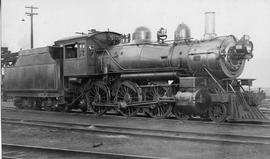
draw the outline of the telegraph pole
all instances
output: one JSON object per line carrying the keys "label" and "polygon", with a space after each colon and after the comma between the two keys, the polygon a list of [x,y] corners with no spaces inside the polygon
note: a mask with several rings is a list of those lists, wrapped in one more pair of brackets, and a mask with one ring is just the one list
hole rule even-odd
{"label": "telegraph pole", "polygon": [[30,8],[31,9],[30,12],[31,10],[30,14],[29,12],[24,13],[28,16],[30,16],[31,20],[31,32],[30,36],[31,42],[31,48],[33,48],[34,47],[33,42],[33,17],[34,15],[38,15],[38,13],[34,13],[33,11],[34,9],[38,9],[38,7],[35,7],[31,5],[32,6],[27,6],[24,8]]}

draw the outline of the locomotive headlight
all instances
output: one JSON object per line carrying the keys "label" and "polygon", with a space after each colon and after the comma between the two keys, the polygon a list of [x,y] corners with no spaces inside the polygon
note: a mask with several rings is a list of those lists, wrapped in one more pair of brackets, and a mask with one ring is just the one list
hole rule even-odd
{"label": "locomotive headlight", "polygon": [[253,53],[252,55],[253,49],[253,43],[249,41],[245,46],[246,54],[245,55],[245,59],[249,60],[250,59],[253,57]]}
{"label": "locomotive headlight", "polygon": [[237,45],[235,46],[236,50],[242,50],[243,46],[241,45]]}
{"label": "locomotive headlight", "polygon": [[254,43],[250,42],[245,46],[246,48],[247,53],[252,54],[253,48],[253,44]]}
{"label": "locomotive headlight", "polygon": [[253,48],[253,44],[250,40],[250,37],[247,35],[243,35],[242,37],[238,42],[235,48],[236,48],[237,51],[240,52],[247,54],[252,54]]}

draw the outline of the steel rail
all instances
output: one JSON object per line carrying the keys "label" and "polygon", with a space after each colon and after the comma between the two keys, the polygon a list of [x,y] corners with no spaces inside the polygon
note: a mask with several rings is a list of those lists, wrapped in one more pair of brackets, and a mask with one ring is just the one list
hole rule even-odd
{"label": "steel rail", "polygon": [[84,124],[80,124],[60,122],[37,121],[31,120],[20,120],[16,119],[2,118],[2,124],[13,124],[29,126],[40,127],[52,128],[64,130],[77,131],[82,132],[99,133],[113,135],[123,135],[139,137],[152,138],[158,139],[175,140],[179,140],[195,142],[217,143],[238,144],[250,144],[252,145],[257,144],[266,145],[270,145],[270,136],[261,136],[239,135],[235,134],[207,133],[195,132],[177,131],[163,130],[151,129],[147,129],[128,127],[124,127],[104,125],[93,124],[93,125]]}
{"label": "steel rail", "polygon": [[[55,148],[39,146],[26,145],[14,144],[6,143],[2,143],[2,148],[4,153],[8,148],[8,150],[24,152],[28,152],[28,156],[29,154],[29,152],[36,153],[40,154],[41,151],[44,156],[44,153],[47,153],[48,155],[52,155],[52,153],[60,155],[62,154],[66,156],[66,155],[70,155],[76,157],[82,158],[82,157],[86,158],[90,158],[95,157],[95,158],[112,159],[123,159],[127,158],[132,159],[160,159],[160,157],[156,157],[139,155],[124,154],[118,153],[113,153],[94,151],[88,151],[76,150],[59,148]],[[3,158],[16,158],[18,157],[14,157],[3,154]]]}

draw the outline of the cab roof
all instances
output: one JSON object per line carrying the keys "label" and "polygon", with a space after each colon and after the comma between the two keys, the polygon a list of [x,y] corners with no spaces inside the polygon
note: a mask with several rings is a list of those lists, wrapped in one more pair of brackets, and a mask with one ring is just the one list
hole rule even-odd
{"label": "cab roof", "polygon": [[64,45],[77,42],[82,40],[86,40],[91,39],[89,40],[94,40],[98,41],[102,43],[106,43],[114,39],[119,39],[121,38],[121,34],[115,32],[105,31],[97,31],[87,34],[72,36],[60,39],[56,41],[55,40],[55,45]]}

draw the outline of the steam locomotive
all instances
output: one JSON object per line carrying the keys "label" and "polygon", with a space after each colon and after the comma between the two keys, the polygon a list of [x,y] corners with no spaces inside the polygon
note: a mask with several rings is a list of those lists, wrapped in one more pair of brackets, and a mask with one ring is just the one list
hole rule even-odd
{"label": "steam locomotive", "polygon": [[177,26],[174,40],[167,40],[166,30],[162,27],[157,33],[157,41],[151,41],[151,31],[145,27],[140,27],[136,29],[131,38],[130,34],[124,35],[115,32],[90,30],[87,34],[56,40],[53,46],[23,50],[19,52],[19,57],[14,67],[5,68],[4,91],[6,95],[14,97],[15,105],[20,108],[66,111],[79,108],[83,111],[91,111],[98,115],[114,110],[127,117],[134,116],[139,113],[144,113],[154,118],[165,118],[172,114],[180,120],[196,116],[203,118],[209,118],[216,122],[222,122],[226,120],[260,120],[265,118],[259,110],[251,92],[243,88],[250,87],[254,79],[242,79],[238,78],[243,71],[246,61],[253,57],[253,44],[246,34],[239,41],[233,35],[223,36],[217,36],[214,32],[214,12],[206,12],[206,26],[203,40],[195,40],[191,38],[189,27],[183,23]]}

